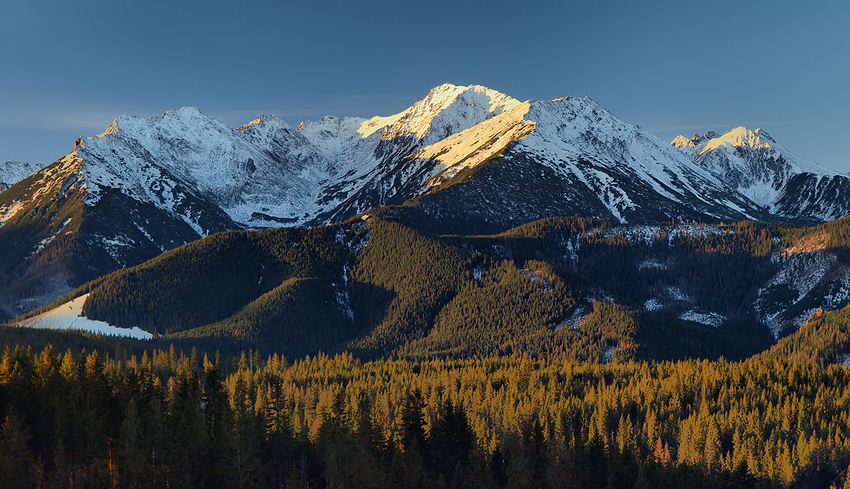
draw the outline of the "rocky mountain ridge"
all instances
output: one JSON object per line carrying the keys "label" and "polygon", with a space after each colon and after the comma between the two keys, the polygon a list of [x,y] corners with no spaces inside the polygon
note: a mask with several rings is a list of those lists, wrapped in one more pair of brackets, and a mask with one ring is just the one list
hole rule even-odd
{"label": "rocky mountain ridge", "polygon": [[[485,87],[444,84],[398,115],[368,119],[330,116],[293,127],[275,116],[264,115],[233,129],[191,107],[170,111],[150,119],[123,115],[98,136],[79,139],[70,154],[0,193],[0,240],[17,244],[0,258],[0,298],[8,315],[27,308],[19,305],[35,296],[49,297],[98,274],[137,263],[192,240],[223,230],[312,225],[342,221],[365,210],[390,205],[401,218],[435,233],[497,232],[536,219],[565,215],[600,217],[622,223],[751,221],[818,221],[846,214],[850,206],[847,178],[792,155],[763,133],[742,133],[723,144],[677,137],[672,146],[636,126],[624,122],[588,98],[522,102]],[[67,286],[45,286],[49,275],[52,284],[60,276]],[[752,139],[751,150],[733,149]],[[79,251],[69,252],[70,241]]]}

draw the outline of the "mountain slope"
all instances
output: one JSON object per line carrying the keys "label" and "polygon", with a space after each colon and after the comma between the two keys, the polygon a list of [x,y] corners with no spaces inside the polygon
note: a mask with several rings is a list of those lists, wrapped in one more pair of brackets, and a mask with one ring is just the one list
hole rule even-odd
{"label": "mountain slope", "polygon": [[[319,211],[313,222],[318,223],[342,220],[370,208],[390,204],[398,204],[427,190],[426,182],[433,176],[433,163],[408,157],[417,150],[475,126],[519,105],[519,101],[493,90],[474,85],[466,87],[445,84],[431,90],[426,97],[401,113],[387,117],[374,117],[366,121],[358,120],[361,125],[348,124],[343,143],[335,147],[336,151],[327,153],[335,174],[329,179],[318,200]],[[299,127],[313,141],[319,140],[318,145],[325,141],[316,137],[320,132],[314,123],[306,123]]]}
{"label": "mountain slope", "polygon": [[[405,156],[423,145],[472,126],[519,102],[484,87],[444,85],[435,89],[408,110],[394,116],[368,119],[328,117],[315,123],[307,122],[294,129],[276,117],[263,115],[234,130],[190,107],[167,112],[159,117],[147,119],[123,115],[98,136],[78,140],[73,151],[47,170],[0,194],[0,237],[14,245],[5,247],[1,269],[0,307],[10,316],[44,304],[86,280],[120,267],[135,265],[162,252],[217,231],[331,221],[395,199],[399,202],[420,192],[423,182],[410,173]],[[47,273],[31,264],[48,252],[52,261],[70,264],[78,272]],[[75,213],[54,224],[55,212],[42,216],[36,209],[47,209],[69,200],[75,202]],[[20,179],[21,164],[4,164],[4,182]],[[61,236],[77,243],[77,252],[54,240],[64,222],[73,223]]]}
{"label": "mountain slope", "polygon": [[34,163],[19,161],[5,161],[0,164],[0,193],[21,180],[34,173],[46,165],[42,163]]}
{"label": "mountain slope", "polygon": [[399,355],[412,358],[485,356],[512,352],[596,361],[685,358],[743,358],[768,349],[777,339],[795,332],[818,308],[828,312],[842,307],[850,298],[850,219],[812,227],[767,226],[749,222],[730,225],[625,225],[590,218],[553,218],[526,224],[497,235],[432,237],[394,221],[371,217],[331,226],[220,233],[188,244],[141,265],[113,273],[78,291],[90,294],[84,308],[88,317],[121,327],[138,326],[167,340],[225,348],[249,348],[295,356],[346,350],[365,358]]}
{"label": "mountain slope", "polygon": [[[190,106],[147,119],[125,115],[115,120],[103,134],[78,140],[71,154],[0,193],[0,238],[13,244],[0,257],[0,307],[8,316],[37,307],[83,281],[115,269],[134,265],[188,242],[220,231],[338,223],[369,209],[392,206],[382,211],[431,233],[493,233],[540,218],[569,215],[603,218],[622,223],[648,223],[677,221],[814,221],[844,214],[850,206],[846,177],[819,172],[815,164],[791,156],[762,132],[728,137],[722,143],[679,141],[684,153],[624,121],[585,97],[522,102],[485,87],[444,84],[431,90],[424,98],[396,115],[368,119],[327,117],[293,127],[275,116],[262,115],[239,128],[230,128]],[[46,273],[47,262],[62,268]]]}
{"label": "mountain slope", "polygon": [[[1,316],[13,316],[43,305],[68,292],[80,283],[96,277],[79,273],[87,266],[89,255],[72,266],[65,256],[85,253],[86,249],[76,237],[85,213],[84,197],[85,192],[77,178],[80,162],[72,157],[66,157],[22,180],[0,194],[0,303]],[[68,253],[55,253],[59,249],[65,249]]]}
{"label": "mountain slope", "polygon": [[770,219],[769,215],[747,198],[652,135],[623,121],[588,98],[568,98],[547,102],[526,102],[490,120],[421,150],[411,157],[434,164],[431,191],[400,212],[415,215],[416,222],[433,221],[458,221],[463,230],[491,231],[550,216],[569,215],[602,217],[621,222],[654,222],[675,220],[708,221],[752,219]]}
{"label": "mountain slope", "polygon": [[[97,187],[97,194],[91,193],[85,162],[74,152],[19,182],[0,194],[0,252],[0,307],[6,315],[13,316],[47,304],[82,283],[124,266],[135,264],[154,257],[162,252],[198,238],[199,234],[179,216],[158,207],[153,202],[137,200],[115,188]],[[215,231],[236,227],[223,216],[224,223],[215,223]],[[206,206],[210,215],[222,215],[216,206]],[[181,205],[187,206],[193,199],[186,199]]]}

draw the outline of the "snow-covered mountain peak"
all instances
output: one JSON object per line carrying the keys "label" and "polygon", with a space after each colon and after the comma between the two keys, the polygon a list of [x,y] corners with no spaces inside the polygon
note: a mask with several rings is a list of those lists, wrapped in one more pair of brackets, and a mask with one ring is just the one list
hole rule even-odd
{"label": "snow-covered mountain peak", "polygon": [[297,130],[304,137],[330,161],[336,160],[345,150],[353,148],[361,137],[357,132],[367,119],[358,117],[344,117],[340,118],[332,115],[327,115],[316,121],[303,121],[298,125]]}
{"label": "snow-covered mountain peak", "polygon": [[165,120],[177,120],[188,121],[196,119],[209,119],[209,117],[198,108],[193,106],[183,106],[182,108],[169,110],[160,115],[158,119]]}
{"label": "snow-covered mountain peak", "polygon": [[182,136],[200,135],[214,128],[215,132],[231,132],[229,128],[221,122],[208,116],[195,107],[183,107],[179,109],[166,111],[158,117],[145,118],[126,114],[116,119],[108,126],[104,132],[93,137],[87,137],[89,141],[117,136],[136,139],[168,134],[174,136],[178,135]]}
{"label": "snow-covered mountain peak", "polygon": [[694,140],[695,146],[694,159],[703,159],[713,153],[726,155],[725,158],[736,158],[741,161],[756,161],[769,162],[769,166],[777,168],[783,167],[784,171],[791,174],[810,173],[817,175],[839,175],[836,171],[826,168],[812,161],[801,158],[780,144],[766,131],[760,128],[754,130],[750,130],[743,126],[739,126],[721,135],[708,131],[704,136]]}
{"label": "snow-covered mountain peak", "polygon": [[303,147],[309,144],[285,121],[275,115],[260,114],[252,121],[236,128],[233,133],[237,146],[239,140],[251,143],[261,150],[271,151],[273,152],[277,150],[272,148],[293,147]]}
{"label": "snow-covered mountain peak", "polygon": [[297,127],[299,131],[311,140],[315,137],[322,138],[330,136],[334,136],[347,135],[351,133],[359,138],[358,130],[368,120],[360,117],[337,117],[333,115],[327,115],[316,121],[309,120],[301,122]]}
{"label": "snow-covered mountain peak", "polygon": [[253,120],[248,123],[238,127],[235,131],[235,134],[255,143],[264,146],[273,141],[278,140],[285,134],[291,134],[295,131],[287,122],[274,115],[260,114]]}
{"label": "snow-covered mountain peak", "polygon": [[771,135],[767,133],[768,132],[760,128],[758,128],[753,132],[756,134],[762,139],[764,139],[774,143],[776,142]]}
{"label": "snow-covered mountain peak", "polygon": [[247,130],[249,127],[257,125],[263,125],[266,120],[268,120],[268,116],[264,114],[259,114],[256,118],[251,121],[247,123],[237,127],[237,130]]}
{"label": "snow-covered mountain peak", "polygon": [[[696,146],[693,140],[686,137],[682,135],[679,135],[671,141],[671,145],[677,148],[692,147]],[[698,136],[694,134],[694,138],[698,138]]]}
{"label": "snow-covered mountain peak", "polygon": [[607,110],[588,97],[564,97],[548,101],[531,101],[531,110],[529,116],[532,120],[543,118],[573,120],[582,119],[588,123],[595,123],[614,116]]}
{"label": "snow-covered mountain peak", "polygon": [[[551,101],[532,102],[526,119],[537,122],[535,131],[522,140],[521,144],[541,157],[556,160],[567,156],[581,160],[595,160],[609,171],[624,172],[650,183],[657,192],[674,200],[682,198],[669,190],[677,188],[698,197],[710,189],[719,190],[723,185],[714,175],[694,165],[678,151],[636,125],[627,123],[588,97],[568,97]],[[577,167],[574,173],[579,174],[584,171]]]}
{"label": "snow-covered mountain peak", "polygon": [[690,138],[680,135],[673,139],[670,143],[672,146],[680,149],[688,153],[698,146],[702,147],[701,145],[706,142],[719,137],[720,135],[713,131],[708,131],[701,135],[695,134]]}
{"label": "snow-covered mountain peak", "polygon": [[[510,143],[517,142],[525,151],[536,155],[536,159],[550,161],[590,158],[605,151],[609,166],[629,161],[622,156],[629,151],[628,146],[634,144],[641,146],[648,144],[665,151],[663,142],[643,132],[636,126],[627,124],[589,98],[565,97],[548,101],[530,101],[518,104],[490,119],[426,147],[414,155],[420,158],[431,158],[439,162],[445,171],[429,182],[432,186],[454,176],[462,169],[480,164],[505,151]],[[671,150],[672,155],[685,160]],[[669,179],[659,170],[664,180]]]}
{"label": "snow-covered mountain peak", "polygon": [[707,141],[700,151],[700,154],[717,149],[719,147],[728,145],[737,148],[766,149],[771,147],[771,143],[775,144],[775,140],[759,128],[752,132],[742,125],[725,133],[721,136],[717,136]]}
{"label": "snow-covered mountain peak", "polygon": [[[741,125],[720,135],[708,131],[702,136],[694,136],[688,144],[683,136],[676,137],[671,143],[701,167],[711,172],[756,203],[774,213],[791,213],[784,210],[790,204],[784,203],[788,185],[795,181],[795,188],[803,184],[813,196],[819,186],[831,184],[822,177],[834,177],[841,174],[811,161],[799,157],[781,145],[763,129],[750,130]],[[826,219],[833,212],[841,212],[826,205],[808,212],[820,214]],[[799,206],[805,199],[799,199],[793,206]],[[813,180],[803,183],[810,176]]]}
{"label": "snow-covered mountain peak", "polygon": [[403,136],[414,137],[423,141],[425,145],[431,144],[475,125],[518,105],[519,101],[497,91],[478,85],[472,85],[464,87],[450,84],[444,84],[433,89],[421,100],[401,113],[386,117],[374,117],[365,122],[358,131],[362,138],[366,138],[381,130],[381,139],[392,139]]}

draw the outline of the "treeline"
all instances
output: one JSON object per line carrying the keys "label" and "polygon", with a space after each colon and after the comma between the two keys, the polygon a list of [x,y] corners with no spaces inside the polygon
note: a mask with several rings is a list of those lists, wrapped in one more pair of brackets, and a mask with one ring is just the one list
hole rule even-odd
{"label": "treeline", "polygon": [[244,355],[226,376],[219,360],[161,350],[140,356],[60,353],[48,347],[39,353],[25,348],[6,349],[0,362],[0,478],[7,487],[672,487],[838,487],[845,483],[850,455],[850,374],[843,368],[773,361],[580,364],[512,356],[477,360],[379,361],[361,363],[349,355],[311,357],[288,364],[285,358]]}

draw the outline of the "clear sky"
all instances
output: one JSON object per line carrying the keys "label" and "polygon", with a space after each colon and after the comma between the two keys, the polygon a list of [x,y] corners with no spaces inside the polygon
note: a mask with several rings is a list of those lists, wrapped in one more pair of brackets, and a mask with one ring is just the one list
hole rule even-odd
{"label": "clear sky", "polygon": [[848,0],[801,1],[534,1],[383,1],[276,0],[272,1],[98,0],[0,0],[0,159],[52,162],[71,150],[76,137],[97,135],[122,113],[150,117],[180,106],[193,106],[235,128],[262,113],[277,114],[291,124],[329,114],[367,117],[399,113],[441,83],[486,85],[521,100],[589,96],[621,118],[669,140],[678,135],[727,130],[741,125],[764,128],[779,142],[798,155],[844,172],[850,172],[850,13]]}

